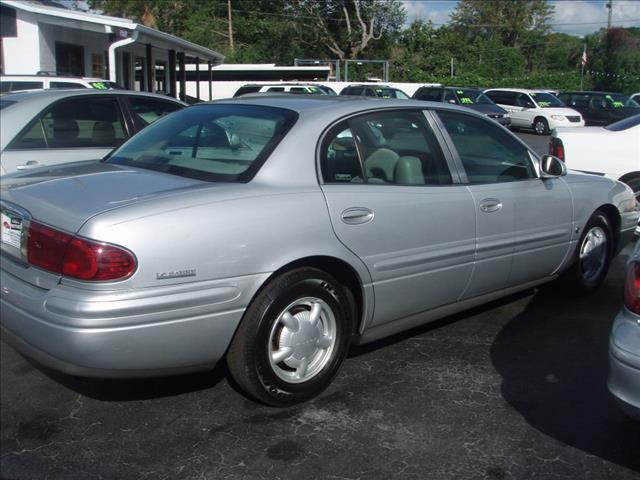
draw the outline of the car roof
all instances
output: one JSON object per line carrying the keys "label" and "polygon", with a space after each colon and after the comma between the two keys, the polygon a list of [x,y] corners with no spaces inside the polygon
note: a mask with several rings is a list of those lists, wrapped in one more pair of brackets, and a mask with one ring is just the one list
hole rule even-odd
{"label": "car roof", "polygon": [[225,104],[236,104],[263,106],[287,109],[297,112],[301,116],[326,117],[327,121],[332,121],[339,117],[370,110],[406,108],[417,108],[421,109],[430,108],[441,110],[445,109],[483,117],[468,108],[436,102],[405,99],[382,99],[377,97],[328,95],[297,95],[291,94],[253,95],[249,94],[231,99],[218,100],[211,102],[204,102],[191,106],[191,108],[200,108],[208,105]]}
{"label": "car roof", "polygon": [[18,74],[8,74],[0,76],[0,80],[16,80],[20,79],[39,80],[47,79],[51,80],[74,81],[97,82],[111,82],[110,80],[98,78],[99,77],[84,77],[72,76],[50,75],[34,75],[24,74],[26,75]]}
{"label": "car roof", "polygon": [[485,92],[490,91],[503,91],[521,93],[549,93],[543,89],[534,89],[512,88],[503,88],[497,87],[499,88],[489,88],[485,90]]}
{"label": "car roof", "polygon": [[568,90],[564,90],[559,92],[561,93],[559,94],[587,94],[591,95],[595,94],[614,95],[625,95],[619,92],[597,91],[588,91]]}
{"label": "car roof", "polygon": [[122,95],[147,97],[172,101],[185,105],[187,104],[172,97],[146,92],[127,90],[102,90],[82,88],[76,89],[42,89],[22,91],[10,92],[2,95],[2,99],[14,101],[20,103],[27,102],[35,105],[39,103],[45,106],[50,103],[58,100],[77,96],[96,95]]}

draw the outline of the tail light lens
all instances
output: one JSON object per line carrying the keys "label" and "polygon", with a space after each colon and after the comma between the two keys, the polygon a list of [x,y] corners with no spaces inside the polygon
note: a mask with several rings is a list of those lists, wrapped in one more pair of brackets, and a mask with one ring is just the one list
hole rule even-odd
{"label": "tail light lens", "polygon": [[27,250],[27,259],[30,264],[55,273],[82,280],[93,281],[99,281],[120,280],[128,277],[135,271],[136,263],[134,256],[128,251],[117,246],[99,243],[90,240],[72,236],[36,222],[31,222],[28,233]]}
{"label": "tail light lens", "polygon": [[637,314],[640,314],[640,263],[634,262],[628,266],[624,295],[624,302],[626,307],[631,311]]}
{"label": "tail light lens", "polygon": [[561,139],[554,137],[552,137],[549,144],[549,154],[554,156],[558,158],[563,161],[565,161],[565,153],[563,143]]}

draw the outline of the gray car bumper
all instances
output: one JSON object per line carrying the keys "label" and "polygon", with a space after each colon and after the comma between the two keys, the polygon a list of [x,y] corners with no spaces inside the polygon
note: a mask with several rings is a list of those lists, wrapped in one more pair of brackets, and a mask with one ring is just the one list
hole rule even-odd
{"label": "gray car bumper", "polygon": [[2,328],[2,338],[24,354],[49,367],[66,373],[84,376],[117,378],[174,374],[210,368],[224,355],[249,300],[267,275],[259,275],[208,282],[197,282],[170,288],[166,286],[125,293],[83,291],[61,285],[51,290],[40,289],[2,270],[0,283],[2,292],[0,317]]}
{"label": "gray car bumper", "polygon": [[639,317],[628,310],[624,307],[617,316],[614,322],[611,333],[609,347],[610,373],[609,371],[608,387],[610,391],[624,410],[631,416],[640,420],[640,328]]}

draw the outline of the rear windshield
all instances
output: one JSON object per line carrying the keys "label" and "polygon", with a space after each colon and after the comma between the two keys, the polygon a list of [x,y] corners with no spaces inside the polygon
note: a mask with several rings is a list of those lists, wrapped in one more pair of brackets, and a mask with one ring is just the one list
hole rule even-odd
{"label": "rear windshield", "polygon": [[488,104],[492,105],[495,103],[484,94],[484,93],[479,90],[469,89],[456,89],[455,92],[460,104],[464,105],[477,104]]}
{"label": "rear windshield", "polygon": [[107,162],[161,171],[177,175],[209,181],[246,182],[252,178],[265,160],[297,120],[297,114],[289,110],[263,106],[219,104],[196,106],[182,110],[156,122],[136,135],[108,158]]}
{"label": "rear windshield", "polygon": [[603,128],[612,131],[622,131],[640,125],[640,114],[636,114],[638,115],[631,116],[611,124]]}
{"label": "rear windshield", "polygon": [[562,107],[566,106],[562,101],[555,96],[551,94],[542,92],[532,92],[530,94],[539,107],[543,108]]}

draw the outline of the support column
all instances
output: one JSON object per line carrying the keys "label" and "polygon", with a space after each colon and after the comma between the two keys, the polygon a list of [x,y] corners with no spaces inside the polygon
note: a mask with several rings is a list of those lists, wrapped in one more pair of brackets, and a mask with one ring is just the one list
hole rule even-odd
{"label": "support column", "polygon": [[178,56],[179,72],[180,92],[179,96],[180,100],[186,102],[186,73],[185,56],[185,52],[180,52],[176,55]]}
{"label": "support column", "polygon": [[169,89],[169,93],[173,98],[177,98],[176,77],[176,54],[175,50],[169,50],[168,72],[165,73],[165,79],[168,83]]}
{"label": "support column", "polygon": [[196,56],[195,60],[196,64],[195,72],[196,78],[196,96],[199,102],[200,100],[200,82],[199,71],[200,58]]}
{"label": "support column", "polygon": [[146,73],[147,81],[146,90],[149,92],[154,92],[155,74],[154,62],[153,58],[152,45],[148,43],[146,46]]}
{"label": "support column", "polygon": [[212,99],[212,63],[209,59],[208,64],[208,73],[209,93],[209,101],[213,100]]}

